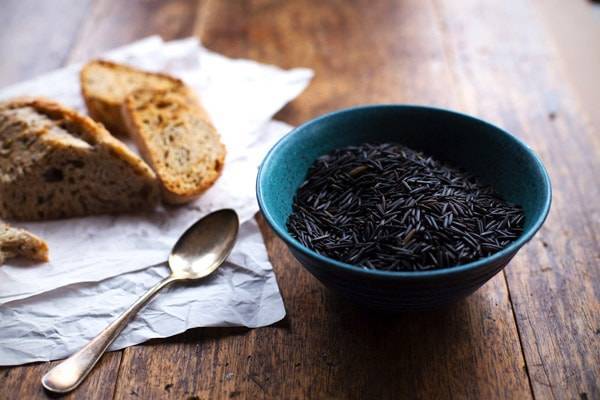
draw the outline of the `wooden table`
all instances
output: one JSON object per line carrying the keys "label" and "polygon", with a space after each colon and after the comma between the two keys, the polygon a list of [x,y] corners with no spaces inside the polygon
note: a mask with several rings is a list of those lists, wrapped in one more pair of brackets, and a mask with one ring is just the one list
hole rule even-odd
{"label": "wooden table", "polygon": [[[182,335],[108,354],[72,398],[192,399],[219,398],[353,398],[600,399],[600,134],[591,130],[560,70],[557,55],[540,24],[532,0],[486,1],[482,0],[224,1],[2,0],[0,16],[1,85],[15,82],[155,33],[167,39],[196,35],[207,47],[233,57],[244,57],[285,67],[312,67],[317,74],[309,89],[276,116],[294,125],[337,108],[363,103],[390,102],[428,104],[452,108],[485,118],[520,136],[540,154],[551,175],[555,197],[549,219],[541,231],[504,270],[468,299],[444,310],[387,317],[364,312],[331,294],[301,267],[258,216],[286,305],[287,318],[274,326],[260,329],[195,329]],[[38,380],[53,363],[0,369],[0,398],[28,399],[45,397]]]}

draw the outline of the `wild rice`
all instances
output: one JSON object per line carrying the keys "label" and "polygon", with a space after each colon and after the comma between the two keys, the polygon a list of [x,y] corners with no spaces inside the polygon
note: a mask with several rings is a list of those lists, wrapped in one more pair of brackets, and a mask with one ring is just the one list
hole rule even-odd
{"label": "wild rice", "polygon": [[516,239],[522,232],[524,217],[521,207],[503,201],[492,188],[483,185],[473,176],[404,146],[396,144],[365,144],[338,149],[318,159],[309,170],[305,181],[297,191],[287,226],[291,234],[304,245],[323,255],[368,269],[412,271],[450,267],[470,262],[490,255],[500,250]]}

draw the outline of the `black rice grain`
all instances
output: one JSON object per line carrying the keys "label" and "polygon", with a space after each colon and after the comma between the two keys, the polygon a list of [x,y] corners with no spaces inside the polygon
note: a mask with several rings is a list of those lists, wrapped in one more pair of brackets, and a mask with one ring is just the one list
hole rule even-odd
{"label": "black rice grain", "polygon": [[519,237],[523,229],[524,216],[521,207],[505,202],[490,187],[482,185],[474,176],[404,146],[396,144],[364,144],[339,149],[319,158],[310,168],[305,181],[298,190],[294,199],[292,212],[287,222],[288,231],[304,245],[323,255],[368,269],[403,271],[416,271],[457,266],[488,256],[502,249]]}

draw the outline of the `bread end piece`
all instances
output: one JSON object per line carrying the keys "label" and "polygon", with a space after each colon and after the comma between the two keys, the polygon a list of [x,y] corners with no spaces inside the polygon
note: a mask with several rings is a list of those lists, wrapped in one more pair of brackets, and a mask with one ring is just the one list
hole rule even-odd
{"label": "bread end piece", "polygon": [[48,246],[44,240],[33,234],[23,229],[13,227],[0,221],[0,266],[6,259],[20,256],[34,261],[43,262],[48,262]]}
{"label": "bread end piece", "polygon": [[95,120],[103,123],[110,132],[117,135],[127,135],[126,126],[122,118],[121,107],[126,96],[137,89],[143,88],[166,89],[174,90],[184,86],[182,81],[167,74],[148,72],[126,65],[104,60],[92,60],[84,65],[80,73],[81,90],[89,115]]}

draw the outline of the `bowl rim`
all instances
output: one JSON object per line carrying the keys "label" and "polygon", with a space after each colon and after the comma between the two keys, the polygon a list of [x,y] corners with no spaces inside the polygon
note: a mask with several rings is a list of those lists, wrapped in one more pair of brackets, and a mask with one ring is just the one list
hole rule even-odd
{"label": "bowl rim", "polygon": [[[412,104],[402,104],[387,103],[379,104],[360,105],[341,109],[321,115],[301,124],[282,137],[271,148],[259,166],[256,182],[256,194],[259,207],[268,224],[285,243],[306,256],[356,274],[373,277],[398,278],[422,278],[455,275],[468,271],[474,270],[514,254],[535,235],[547,218],[550,209],[552,198],[551,182],[547,171],[538,155],[522,140],[503,129],[479,118],[464,113],[442,108]],[[280,147],[296,134],[326,119],[336,116],[363,110],[380,109],[382,108],[393,109],[410,109],[449,114],[475,122],[490,127],[522,147],[535,163],[542,176],[545,192],[545,197],[542,211],[529,229],[523,232],[519,238],[503,249],[487,257],[465,264],[432,270],[418,271],[388,271],[373,269],[365,269],[359,266],[339,261],[320,254],[303,245],[277,224],[266,206],[261,187],[265,178],[265,170]]]}

